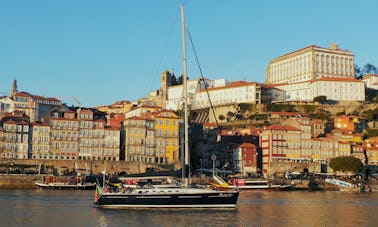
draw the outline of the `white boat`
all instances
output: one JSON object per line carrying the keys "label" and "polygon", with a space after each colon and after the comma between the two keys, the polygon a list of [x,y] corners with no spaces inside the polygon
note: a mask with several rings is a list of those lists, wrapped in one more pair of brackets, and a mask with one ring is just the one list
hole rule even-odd
{"label": "white boat", "polygon": [[183,178],[180,187],[176,188],[166,187],[157,187],[152,184],[148,185],[148,187],[136,188],[123,188],[125,187],[118,188],[114,191],[110,190],[110,188],[96,186],[95,203],[94,203],[96,207],[105,208],[236,208],[239,190],[225,191],[215,189],[193,188],[188,188],[188,180],[184,171],[189,164],[188,127],[187,85],[186,54],[186,33],[184,11],[183,7],[181,4],[182,24],[183,52],[184,71],[183,74],[183,87],[184,92],[183,96],[184,106],[185,150],[183,172]]}
{"label": "white boat", "polygon": [[94,190],[96,186],[96,183],[92,182],[86,182],[82,177],[78,176],[44,176],[41,181],[35,181],[34,183],[41,189],[52,189],[63,190],[67,189],[74,190]]}
{"label": "white boat", "polygon": [[237,178],[230,178],[229,183],[225,182],[224,180],[217,176],[212,177],[217,183],[213,185],[216,186],[220,187],[224,189],[230,189],[251,190],[288,190],[292,188],[292,186],[287,184],[279,184],[271,183],[266,179],[259,179]]}

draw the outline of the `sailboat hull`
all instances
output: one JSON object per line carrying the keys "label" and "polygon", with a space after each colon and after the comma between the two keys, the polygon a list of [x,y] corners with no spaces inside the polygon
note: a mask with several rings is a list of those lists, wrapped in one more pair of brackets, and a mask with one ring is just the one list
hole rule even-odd
{"label": "sailboat hull", "polygon": [[109,193],[102,194],[95,203],[96,207],[107,208],[120,208],[118,209],[127,208],[235,208],[239,192],[235,191],[226,192],[222,191],[198,189],[182,189],[164,190],[166,191],[159,190],[155,192],[151,190],[146,190],[142,189],[131,192]]}

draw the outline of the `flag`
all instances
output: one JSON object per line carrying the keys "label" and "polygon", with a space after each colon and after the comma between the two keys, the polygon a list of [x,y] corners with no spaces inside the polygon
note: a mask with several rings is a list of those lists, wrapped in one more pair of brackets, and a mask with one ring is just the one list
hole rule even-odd
{"label": "flag", "polygon": [[102,193],[102,190],[98,184],[96,184],[95,198],[95,202],[97,202]]}

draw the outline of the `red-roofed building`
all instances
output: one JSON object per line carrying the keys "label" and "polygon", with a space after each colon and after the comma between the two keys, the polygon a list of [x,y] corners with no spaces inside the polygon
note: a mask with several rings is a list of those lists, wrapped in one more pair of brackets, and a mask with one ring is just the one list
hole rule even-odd
{"label": "red-roofed building", "polygon": [[301,152],[301,130],[297,128],[290,126],[276,125],[272,125],[267,127],[263,127],[260,136],[260,145],[262,149],[262,166],[264,175],[267,176],[274,174],[269,172],[271,163],[281,160],[301,160],[305,158]]}

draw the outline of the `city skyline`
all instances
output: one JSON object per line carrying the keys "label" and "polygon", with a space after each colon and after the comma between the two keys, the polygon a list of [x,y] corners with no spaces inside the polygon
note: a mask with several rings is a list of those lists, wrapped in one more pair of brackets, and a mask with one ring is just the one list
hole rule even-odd
{"label": "city skyline", "polygon": [[[32,94],[58,98],[67,103],[76,105],[75,100],[66,97],[76,96],[83,106],[109,105],[118,100],[135,100],[147,96],[150,91],[159,89],[160,73],[167,69],[180,76],[182,69],[181,22],[179,7],[180,1],[114,1],[105,3],[98,1],[66,1],[61,3],[45,1],[0,2],[0,28],[2,32],[0,39],[0,76],[1,80],[0,95],[6,95],[10,92],[13,79],[18,79],[18,91],[26,91]],[[284,2],[269,1],[265,2],[247,1],[234,2],[220,1],[184,1],[186,21],[196,49],[204,76],[211,79],[224,78],[231,81],[240,80],[265,82],[265,70],[270,60],[282,55],[310,45],[315,45],[328,48],[331,43],[338,43],[339,47],[351,51],[355,56],[355,64],[361,66],[367,63],[377,65],[378,59],[375,53],[378,33],[373,28],[378,16],[373,12],[377,3],[373,1],[355,2],[357,1],[318,1],[316,5],[300,1]],[[192,79],[201,77],[188,38],[188,76]]]}

